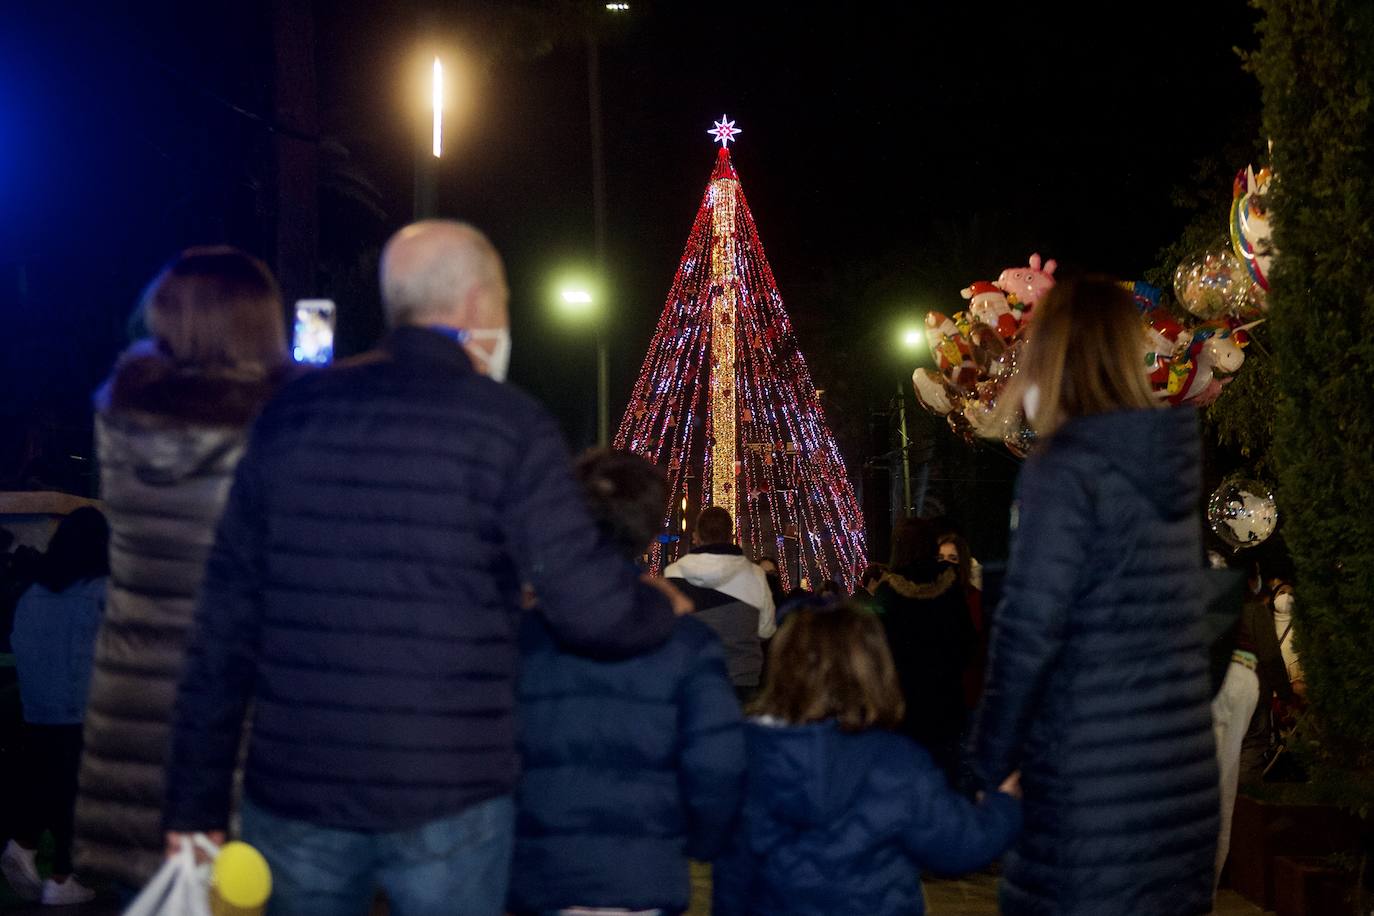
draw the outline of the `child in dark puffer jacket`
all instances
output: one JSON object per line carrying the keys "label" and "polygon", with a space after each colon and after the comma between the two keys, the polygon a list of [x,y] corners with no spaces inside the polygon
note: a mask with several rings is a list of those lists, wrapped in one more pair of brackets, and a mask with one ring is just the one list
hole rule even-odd
{"label": "child in dark puffer jacket", "polygon": [[[516,914],[684,912],[690,900],[688,857],[708,860],[719,853],[743,795],[745,762],[743,726],[720,640],[703,622],[682,616],[664,646],[638,657],[612,662],[582,658],[559,649],[537,614],[526,614],[521,642],[523,667],[518,687],[519,744],[524,772],[517,791],[517,831],[508,906]],[[638,456],[603,451],[588,453],[576,467],[590,508],[604,535],[622,547],[629,565],[661,530],[666,488],[661,471]]]}
{"label": "child in dark puffer jacket", "polygon": [[788,615],[770,649],[767,681],[746,726],[749,772],[744,808],[726,852],[714,865],[713,913],[717,916],[846,916],[890,916],[924,913],[921,869],[950,874],[982,868],[1007,849],[1020,829],[1021,814],[1015,775],[976,805],[951,790],[928,754],[910,739],[890,731],[902,722],[903,700],[880,620],[872,613],[846,602],[829,608],[801,608]]}

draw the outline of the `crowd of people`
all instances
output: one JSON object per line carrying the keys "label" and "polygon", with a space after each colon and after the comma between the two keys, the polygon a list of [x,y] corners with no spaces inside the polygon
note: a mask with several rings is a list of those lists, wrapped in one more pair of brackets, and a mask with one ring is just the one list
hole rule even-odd
{"label": "crowd of people", "polygon": [[[775,560],[744,555],[728,510],[708,506],[694,521],[690,550],[654,577],[637,565],[660,530],[667,490],[660,469],[633,455],[595,451],[573,464],[548,412],[503,381],[510,353],[505,268],[487,238],[468,225],[432,220],[402,229],[383,250],[380,283],[391,331],[376,350],[321,371],[298,372],[288,359],[278,287],[264,264],[230,247],[189,249],[152,281],[141,306],[149,336],[123,354],[95,401],[104,514],[85,508],[64,519],[16,607],[13,628],[33,792],[0,861],[15,892],[48,903],[83,902],[98,879],[130,898],[192,834],[241,837],[264,854],[273,872],[272,914],[363,913],[380,892],[396,914],[670,914],[689,907],[688,858],[713,863],[713,911],[720,914],[920,914],[923,872],[956,875],[1002,859],[1001,909],[1010,914],[1209,913],[1237,780],[1273,763],[1270,699],[1301,695],[1287,582],[1248,605],[1220,669],[1209,663],[1204,617],[1198,432],[1191,410],[1161,410],[1138,369],[1143,345],[1131,296],[1106,277],[1063,281],[1042,304],[1007,402],[1022,410],[1043,443],[1022,469],[1006,576],[997,608],[983,608],[981,568],[958,533],[918,518],[897,525],[890,562],[863,570],[855,596],[783,594]],[[40,879],[34,852],[45,829],[57,844],[50,876]]]}

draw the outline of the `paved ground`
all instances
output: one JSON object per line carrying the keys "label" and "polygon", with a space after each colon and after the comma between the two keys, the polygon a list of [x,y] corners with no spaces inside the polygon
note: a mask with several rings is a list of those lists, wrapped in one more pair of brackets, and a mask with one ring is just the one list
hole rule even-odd
{"label": "paved ground", "polygon": [[[927,911],[931,916],[996,916],[996,877],[985,874],[977,874],[963,879],[926,881]],[[78,907],[42,907],[17,901],[0,880],[0,911],[10,916],[117,916],[120,907],[108,902],[100,902]],[[693,865],[693,900],[688,916],[709,916],[710,879],[708,866]],[[1214,916],[1261,916],[1262,911],[1230,891],[1222,891]]]}
{"label": "paved ground", "polygon": [[[997,905],[996,876],[980,873],[960,879],[927,879],[925,883],[928,916],[997,916]],[[709,916],[710,877],[709,868],[693,863],[693,900],[688,916]],[[1225,890],[1220,894],[1214,916],[1261,916],[1262,911],[1231,891]]]}

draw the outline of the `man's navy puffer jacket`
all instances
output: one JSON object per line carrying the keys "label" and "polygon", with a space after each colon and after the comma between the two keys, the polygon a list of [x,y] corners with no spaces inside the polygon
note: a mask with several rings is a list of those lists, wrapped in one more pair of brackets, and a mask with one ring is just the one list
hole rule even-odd
{"label": "man's navy puffer jacket", "polygon": [[1025,464],[1020,477],[1018,516],[1003,597],[993,620],[987,682],[975,734],[975,770],[983,787],[993,786],[1014,769],[1022,769],[1026,830],[1006,862],[1001,894],[1003,913],[1180,916],[1210,912],[1219,800],[1210,706],[1209,663],[1205,638],[1199,514],[1200,466],[1196,415],[1189,409],[1120,412],[1072,419]]}
{"label": "man's navy puffer jacket", "polygon": [[749,777],[745,805],[725,855],[714,864],[713,916],[919,916],[924,910],[920,876],[922,869],[951,874],[974,870],[991,862],[1013,841],[1021,822],[1019,802],[996,791],[976,806],[949,788],[943,774],[923,749],[903,735],[877,730],[845,734],[833,723],[778,727],[755,720],[747,723]]}
{"label": "man's navy puffer jacket", "polygon": [[514,718],[520,583],[531,582],[541,597],[541,613],[563,643],[586,652],[625,656],[655,647],[670,635],[675,621],[667,600],[628,568],[618,550],[598,539],[553,419],[531,397],[476,372],[461,345],[433,330],[407,326],[394,331],[379,350],[289,384],[261,415],[237,474],[208,562],[176,710],[165,819],[168,830],[224,828],[245,710],[254,703],[243,791],[273,814],[326,827],[368,832],[402,830],[457,814],[476,803],[512,792],[518,774]]}

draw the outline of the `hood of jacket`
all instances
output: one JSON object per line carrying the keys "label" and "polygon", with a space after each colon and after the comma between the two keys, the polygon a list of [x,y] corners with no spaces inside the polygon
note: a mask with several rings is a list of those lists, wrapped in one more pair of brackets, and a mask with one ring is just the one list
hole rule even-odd
{"label": "hood of jacket", "polygon": [[1049,448],[1079,451],[1094,455],[1127,480],[1166,519],[1172,520],[1196,512],[1201,486],[1200,438],[1196,410],[1187,406],[1164,409],[1120,411],[1074,418],[1066,423],[1054,436]]}
{"label": "hood of jacket", "polygon": [[244,428],[251,424],[264,405],[289,378],[299,372],[294,366],[287,366],[268,376],[260,378],[238,378],[195,371],[179,365],[158,349],[153,341],[145,340],[132,345],[119,359],[110,377],[95,394],[94,403],[97,412],[105,415],[138,416],[148,425],[162,424]]}
{"label": "hood of jacket", "polygon": [[738,548],[723,550],[708,548],[699,548],[669,565],[665,571],[665,575],[684,579],[696,586],[720,590],[722,585],[737,577],[752,576],[753,571],[757,570],[761,579],[766,580],[761,568],[752,563]]}
{"label": "hood of jacket", "polygon": [[932,563],[884,573],[880,582],[889,586],[903,598],[929,600],[939,597],[952,589],[958,581],[957,569],[951,565],[942,563]]}
{"label": "hood of jacket", "polygon": [[246,440],[249,427],[264,405],[291,373],[288,369],[266,379],[244,380],[187,372],[158,351],[148,340],[131,347],[119,360],[110,378],[95,395],[101,464],[108,470],[131,469],[147,484],[165,485],[206,473],[217,473],[232,467]]}

